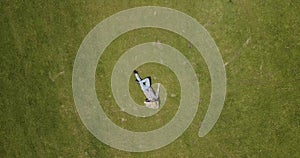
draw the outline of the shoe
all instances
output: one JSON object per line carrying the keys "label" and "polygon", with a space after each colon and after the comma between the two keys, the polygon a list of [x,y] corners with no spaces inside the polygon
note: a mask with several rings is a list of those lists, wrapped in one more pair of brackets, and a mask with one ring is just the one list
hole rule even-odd
{"label": "shoe", "polygon": [[134,73],[138,73],[135,69],[133,72]]}

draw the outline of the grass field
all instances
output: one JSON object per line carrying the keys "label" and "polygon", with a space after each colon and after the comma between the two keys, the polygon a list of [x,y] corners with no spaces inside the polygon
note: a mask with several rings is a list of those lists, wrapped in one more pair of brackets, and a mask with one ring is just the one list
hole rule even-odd
{"label": "grass field", "polygon": [[[296,0],[201,0],[175,1],[165,0],[147,0],[76,1],[41,1],[1,0],[0,5],[0,38],[0,157],[264,157],[300,157],[300,20],[300,1]],[[190,45],[188,41],[176,34],[165,30],[149,28],[130,31],[113,41],[105,51],[99,62],[96,73],[96,91],[99,99],[104,101],[103,109],[111,120],[118,125],[124,128],[135,131],[149,131],[160,127],[169,121],[175,114],[178,107],[179,98],[168,96],[166,104],[158,114],[148,118],[137,118],[121,111],[113,99],[110,87],[110,79],[113,66],[121,55],[130,48],[138,44],[155,41],[168,44],[179,50],[189,59],[198,76],[202,102],[199,105],[197,114],[189,128],[176,140],[167,146],[153,151],[142,153],[133,153],[117,150],[106,145],[94,137],[86,128],[79,117],[74,103],[72,91],[72,74],[73,64],[78,50],[83,39],[94,26],[109,16],[122,10],[144,5],[150,5],[168,7],[181,11],[197,19],[209,32],[216,42],[226,64],[227,84],[227,93],[224,108],[218,121],[211,132],[203,138],[198,137],[199,124],[205,115],[209,102],[211,89],[209,72],[203,59],[194,47]],[[176,96],[180,96],[180,87],[175,75],[171,70],[164,66],[157,64],[149,63],[138,68],[142,76],[155,75],[154,82],[160,82]],[[131,77],[130,90],[131,94],[136,102],[141,103],[144,97]]]}

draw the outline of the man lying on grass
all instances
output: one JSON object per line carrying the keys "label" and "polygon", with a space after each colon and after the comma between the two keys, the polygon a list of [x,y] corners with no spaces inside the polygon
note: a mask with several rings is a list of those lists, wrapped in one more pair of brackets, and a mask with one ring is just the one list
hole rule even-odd
{"label": "man lying on grass", "polygon": [[149,77],[147,77],[143,79],[141,79],[137,71],[135,70],[134,69],[134,73],[136,80],[136,81],[140,86],[143,92],[146,97],[146,100],[144,102],[145,106],[149,108],[156,109],[158,109],[160,105],[159,104],[159,91],[160,85],[159,83],[156,94],[151,86],[151,78]]}

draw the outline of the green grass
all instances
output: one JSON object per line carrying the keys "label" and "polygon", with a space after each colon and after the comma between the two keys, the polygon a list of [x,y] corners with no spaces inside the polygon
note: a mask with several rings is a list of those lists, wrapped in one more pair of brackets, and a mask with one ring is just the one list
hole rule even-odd
{"label": "green grass", "polygon": [[[300,47],[300,2],[296,0],[281,1],[277,0],[223,0],[211,1],[207,0],[195,1],[149,1],[143,0],[129,1],[39,1],[28,2],[15,0],[9,1],[5,0],[0,2],[1,37],[0,50],[0,157],[187,157],[300,157],[300,151]],[[189,43],[181,37],[168,31],[157,29],[140,29],[129,32],[116,39],[105,51],[97,67],[96,82],[97,95],[107,103],[104,109],[106,113],[115,123],[124,128],[136,131],[146,131],[160,127],[170,120],[174,115],[177,109],[178,98],[169,97],[165,107],[157,114],[148,118],[136,118],[120,111],[111,96],[110,85],[110,77],[113,66],[122,53],[134,46],[145,42],[158,41],[171,45],[181,51],[191,62],[198,76],[202,102],[199,106],[197,115],[192,123],[182,136],[169,145],[160,149],[143,153],[131,153],[113,149],[97,140],[85,127],[79,117],[74,104],[72,92],[72,73],[73,63],[78,49],[85,36],[94,26],[107,17],[121,10],[143,5],[155,5],[173,8],[183,12],[197,19],[209,32],[216,42],[222,55],[224,61],[228,63],[226,67],[227,79],[227,94],[224,108],[217,123],[211,132],[203,138],[198,137],[199,124],[205,115],[210,100],[210,79],[207,67],[203,59],[194,47],[189,48]],[[167,89],[171,89],[180,96],[179,86],[175,76],[168,68],[161,65],[153,64],[145,64],[138,68],[143,76],[152,75],[157,77],[156,82],[162,82]],[[131,77],[130,90],[131,94],[138,103],[143,97]],[[123,123],[120,118],[127,118]]]}

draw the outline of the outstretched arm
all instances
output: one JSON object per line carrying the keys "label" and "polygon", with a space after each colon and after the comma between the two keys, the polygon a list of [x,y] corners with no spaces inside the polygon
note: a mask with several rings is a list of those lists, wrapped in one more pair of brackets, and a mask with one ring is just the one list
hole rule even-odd
{"label": "outstretched arm", "polygon": [[142,80],[139,75],[137,71],[135,70],[134,69],[134,74],[137,82],[140,82]]}

